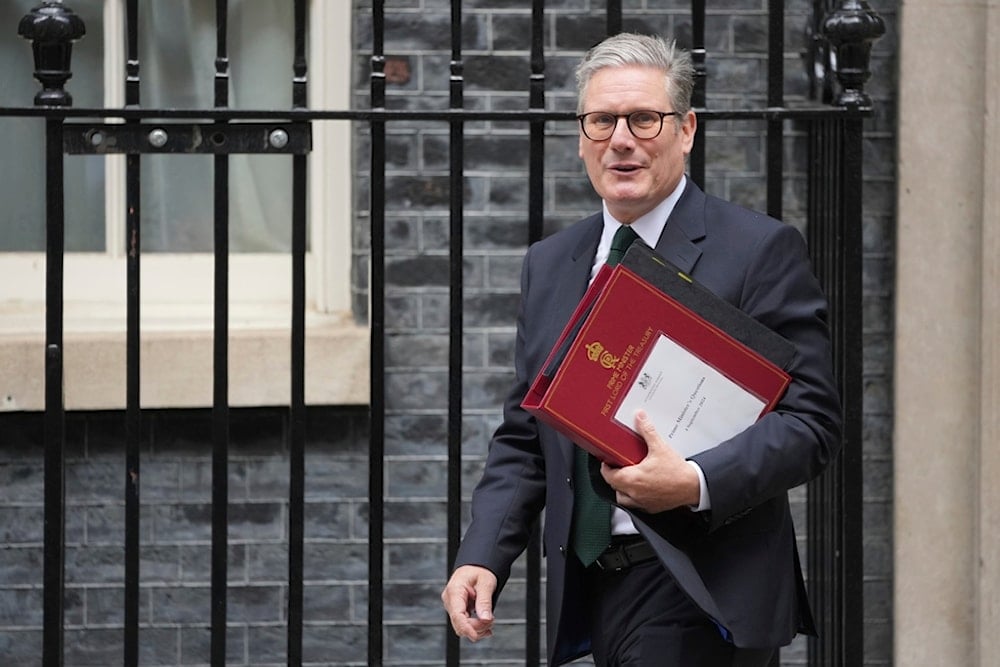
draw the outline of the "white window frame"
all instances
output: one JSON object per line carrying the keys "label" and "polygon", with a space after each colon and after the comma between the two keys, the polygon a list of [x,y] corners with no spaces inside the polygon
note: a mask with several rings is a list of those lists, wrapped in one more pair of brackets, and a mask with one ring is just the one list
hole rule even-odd
{"label": "white window frame", "polygon": [[[307,294],[307,403],[364,403],[367,399],[367,329],[354,325],[351,310],[351,127],[348,121],[313,122],[313,149],[309,157],[308,210],[311,228],[310,249],[306,256]],[[65,270],[66,407],[88,409],[124,408],[125,256],[125,155],[109,155],[105,158],[106,248],[102,253],[65,253]],[[158,407],[211,405],[211,377],[194,393],[187,372],[205,364],[212,336],[214,254],[210,253],[145,253],[141,259],[142,403]],[[229,277],[231,403],[237,406],[287,403],[291,283],[291,254],[231,253]],[[41,348],[36,345],[44,337],[45,253],[0,253],[0,376],[0,410],[31,410],[43,408]],[[352,3],[314,0],[310,1],[309,106],[318,109],[348,109],[350,105]],[[125,104],[121,76],[125,69],[124,39],[105,39],[105,107],[120,108]],[[107,35],[124,35],[125,15],[124,0],[105,1],[104,24]],[[275,354],[280,361],[273,370],[232,381],[233,373],[259,359],[262,354]],[[315,368],[318,363],[334,364],[334,351],[355,370],[347,373]],[[113,357],[121,362],[99,365],[94,355]],[[179,357],[165,351],[174,347]]]}

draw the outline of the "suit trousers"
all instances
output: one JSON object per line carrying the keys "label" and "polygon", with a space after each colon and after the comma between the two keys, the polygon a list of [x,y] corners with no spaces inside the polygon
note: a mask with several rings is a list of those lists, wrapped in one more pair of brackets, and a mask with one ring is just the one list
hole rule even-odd
{"label": "suit trousers", "polygon": [[768,667],[774,649],[739,649],[724,639],[718,627],[688,599],[658,560],[654,559],[617,572],[603,571],[591,566],[585,575],[590,611],[593,660],[597,667]]}

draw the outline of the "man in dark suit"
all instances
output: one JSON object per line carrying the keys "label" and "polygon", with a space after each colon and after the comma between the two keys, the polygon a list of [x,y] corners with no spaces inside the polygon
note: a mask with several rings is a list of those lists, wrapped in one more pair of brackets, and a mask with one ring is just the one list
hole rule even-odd
{"label": "man in dark suit", "polygon": [[[580,152],[592,184],[604,201],[603,211],[531,246],[524,260],[516,345],[516,383],[504,407],[504,420],[493,437],[483,476],[472,497],[472,519],[442,599],[456,633],[475,641],[492,634],[494,604],[541,511],[545,509],[544,546],[547,562],[547,624],[549,665],[562,664],[591,652],[597,665],[679,666],[766,665],[776,648],[789,643],[797,632],[814,632],[799,565],[786,491],[818,475],[838,451],[841,409],[832,373],[825,299],[812,273],[801,234],[788,225],[705,194],[684,175],[697,124],[690,104],[694,71],[688,54],[657,38],[626,34],[607,39],[592,49],[578,68]],[[681,458],[641,411],[634,428],[646,441],[650,452],[640,464],[619,468],[574,465],[577,447],[520,408],[521,401],[591,279],[606,260],[620,228],[628,229],[704,286],[791,341],[797,352],[787,369],[793,380],[776,408],[740,434],[688,459]],[[612,516],[598,521],[610,535],[590,556],[580,542],[588,520],[578,513],[590,488],[612,504]]]}

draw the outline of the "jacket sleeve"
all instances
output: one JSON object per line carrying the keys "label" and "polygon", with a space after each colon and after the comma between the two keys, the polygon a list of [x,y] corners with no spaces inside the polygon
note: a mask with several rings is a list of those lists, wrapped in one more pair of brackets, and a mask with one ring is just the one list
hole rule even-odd
{"label": "jacket sleeve", "polygon": [[491,439],[483,474],[472,495],[471,520],[458,552],[455,565],[475,564],[487,567],[497,576],[500,590],[509,577],[512,564],[526,547],[531,530],[545,503],[545,466],[534,417],[521,408],[520,404],[532,380],[527,362],[529,342],[526,333],[532,327],[531,314],[540,312],[532,305],[531,276],[534,257],[533,247],[526,256],[522,267],[521,292],[515,347],[515,382],[504,404],[503,420]]}

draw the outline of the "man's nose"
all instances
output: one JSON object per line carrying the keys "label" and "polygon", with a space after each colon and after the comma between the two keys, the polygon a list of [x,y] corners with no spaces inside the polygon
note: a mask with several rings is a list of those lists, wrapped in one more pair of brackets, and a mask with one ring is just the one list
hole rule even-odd
{"label": "man's nose", "polygon": [[610,143],[619,145],[632,143],[634,136],[629,128],[626,116],[620,116],[616,118],[615,127],[610,138]]}

